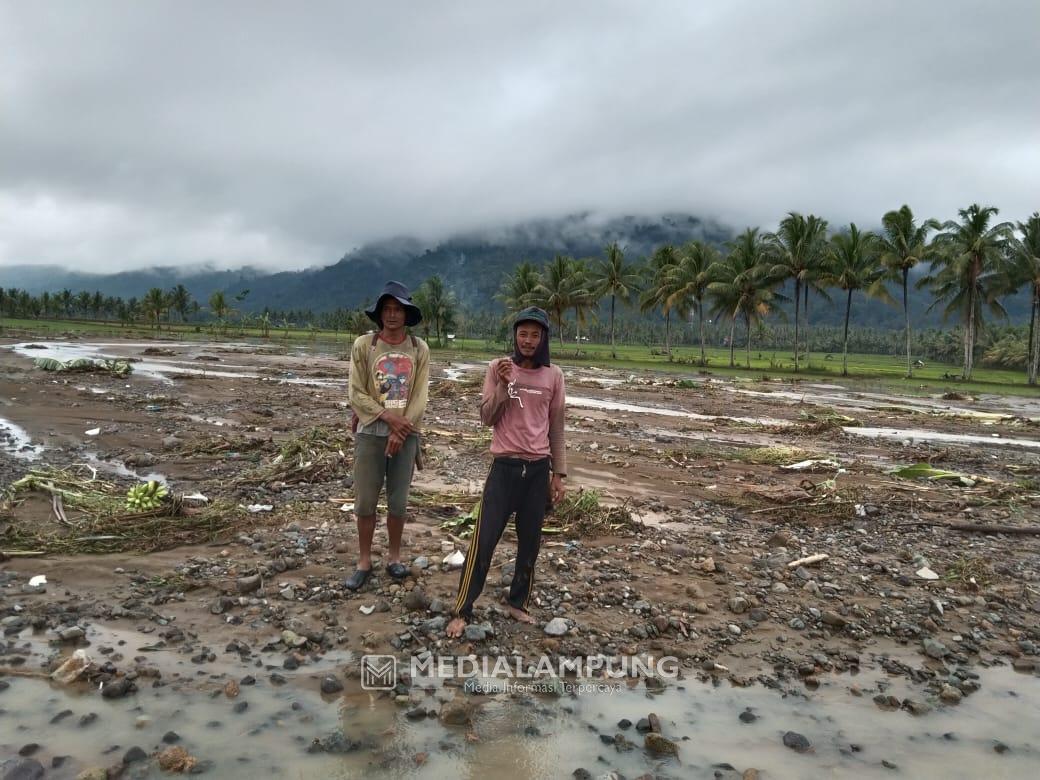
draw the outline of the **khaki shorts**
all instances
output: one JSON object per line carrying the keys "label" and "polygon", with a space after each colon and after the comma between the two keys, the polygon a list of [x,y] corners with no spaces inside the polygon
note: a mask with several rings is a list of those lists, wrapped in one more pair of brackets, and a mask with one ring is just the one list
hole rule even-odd
{"label": "khaki shorts", "polygon": [[354,481],[355,512],[358,517],[376,516],[379,497],[385,483],[389,515],[402,518],[406,515],[410,486],[414,469],[419,437],[413,434],[407,437],[398,454],[388,458],[385,453],[387,437],[361,433],[355,436]]}

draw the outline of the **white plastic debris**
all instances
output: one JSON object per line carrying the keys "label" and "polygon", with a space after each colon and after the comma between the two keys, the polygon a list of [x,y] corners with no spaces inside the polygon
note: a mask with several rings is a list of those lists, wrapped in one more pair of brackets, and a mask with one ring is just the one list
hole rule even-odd
{"label": "white plastic debris", "polygon": [[442,562],[452,568],[459,568],[465,563],[465,555],[460,551],[456,550],[444,558]]}
{"label": "white plastic debris", "polygon": [[85,435],[90,436],[96,436],[100,434],[101,430],[100,428],[93,428],[85,431]]}
{"label": "white plastic debris", "polygon": [[205,504],[209,502],[209,498],[201,493],[196,493],[194,494],[182,496],[182,501],[192,503],[196,503]]}
{"label": "white plastic debris", "polygon": [[917,577],[927,580],[939,580],[939,575],[927,566],[925,566],[915,572]]}
{"label": "white plastic debris", "polygon": [[345,512],[349,512],[354,511],[355,504],[351,503],[345,503],[340,507],[340,511]]}
{"label": "white plastic debris", "polygon": [[251,504],[246,507],[247,512],[254,513],[269,512],[273,510],[273,505],[265,504]]}
{"label": "white plastic debris", "polygon": [[866,509],[865,505],[861,504],[855,504],[854,506],[856,517],[866,517],[867,515]]}
{"label": "white plastic debris", "polygon": [[32,577],[29,581],[29,587],[38,587],[47,584],[47,579],[45,575],[37,575]]}
{"label": "white plastic debris", "polygon": [[67,685],[76,681],[89,667],[92,663],[92,659],[89,657],[84,649],[79,649],[51,674],[51,679],[61,684]]}
{"label": "white plastic debris", "polygon": [[365,615],[371,615],[375,609],[375,605],[362,605],[358,608],[360,612]]}
{"label": "white plastic debris", "polygon": [[793,464],[780,466],[781,471],[794,472],[838,471],[842,471],[841,465],[838,461],[831,459],[808,459]]}

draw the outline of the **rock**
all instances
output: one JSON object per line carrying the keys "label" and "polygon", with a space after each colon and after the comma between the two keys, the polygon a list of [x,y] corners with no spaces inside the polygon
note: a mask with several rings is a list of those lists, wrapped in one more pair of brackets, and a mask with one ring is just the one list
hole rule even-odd
{"label": "rock", "polygon": [[567,620],[557,617],[550,620],[544,627],[544,633],[550,636],[562,636],[566,634],[568,630]]}
{"label": "rock", "polygon": [[758,769],[753,768],[749,768],[744,771],[742,775],[742,780],[759,780],[760,774]]}
{"label": "rock", "polygon": [[[486,637],[486,632],[483,626],[473,624],[465,625],[464,636],[467,641],[484,641]],[[546,629],[546,633],[548,633],[548,626]],[[563,631],[566,632],[566,626]]]}
{"label": "rock", "polygon": [[58,635],[62,642],[66,642],[75,641],[84,637],[85,633],[84,629],[78,626],[70,626],[59,630]]}
{"label": "rock", "polygon": [[946,703],[955,704],[960,702],[963,697],[962,691],[953,686],[946,683],[942,688],[939,695],[940,699]]}
{"label": "rock", "polygon": [[336,677],[332,675],[327,675],[322,679],[320,688],[323,694],[331,695],[343,691],[344,687],[341,681]]}
{"label": "rock", "polygon": [[739,719],[742,723],[751,723],[757,720],[758,716],[753,713],[750,709],[746,709],[738,715]]}
{"label": "rock", "polygon": [[948,648],[942,643],[933,639],[928,638],[923,640],[923,651],[925,655],[937,660],[941,660],[949,654]]}
{"label": "rock", "polygon": [[648,732],[644,738],[644,745],[647,750],[660,755],[678,755],[678,745],[657,732]]}
{"label": "rock", "polygon": [[423,591],[423,590],[417,587],[407,593],[403,600],[403,604],[406,609],[412,611],[422,611],[427,609],[430,604],[430,600]]}
{"label": "rock", "polygon": [[647,717],[651,732],[662,733],[662,731],[659,717],[654,713],[650,713]]}
{"label": "rock", "polygon": [[826,625],[837,628],[843,628],[849,623],[843,616],[836,612],[832,611],[823,611],[821,617],[821,621]]}
{"label": "rock", "polygon": [[134,763],[148,760],[148,754],[140,747],[135,746],[131,748],[124,754],[122,762],[125,766]]}
{"label": "rock", "polygon": [[745,597],[737,596],[728,600],[728,606],[731,612],[738,614],[746,612],[749,606],[749,602]]}
{"label": "rock", "polygon": [[793,543],[793,539],[792,534],[788,531],[780,529],[774,532],[766,542],[766,546],[774,548],[777,547],[792,547]]}
{"label": "rock", "polygon": [[713,557],[708,557],[698,564],[698,568],[702,571],[709,573],[714,573],[717,567],[714,561]]}
{"label": "rock", "polygon": [[1033,672],[1036,666],[1036,662],[1032,659],[1020,657],[1015,659],[1012,664],[1013,669],[1017,672]]}
{"label": "rock", "polygon": [[28,758],[36,754],[40,749],[40,745],[37,743],[28,743],[20,748],[18,752],[19,756]]}
{"label": "rock", "polygon": [[0,764],[0,768],[3,772],[2,776],[3,780],[39,780],[44,777],[45,770],[43,766],[38,762],[32,759],[22,758],[23,759],[13,760]]}
{"label": "rock", "polygon": [[475,707],[472,703],[465,699],[457,698],[445,704],[442,708],[440,714],[440,719],[442,723],[449,725],[460,725],[467,726],[472,724]]}
{"label": "rock", "polygon": [[626,718],[622,718],[622,719],[618,721],[617,725],[621,730],[626,730],[632,727],[632,721]]}
{"label": "rock", "polygon": [[108,773],[106,769],[97,767],[94,767],[85,769],[76,775],[76,780],[108,780]]}
{"label": "rock", "polygon": [[238,592],[243,594],[252,592],[260,588],[262,581],[261,575],[253,575],[251,576],[242,577],[236,580],[236,588]]}
{"label": "rock", "polygon": [[773,593],[780,595],[785,594],[789,592],[789,587],[782,582],[775,582],[771,589]]}
{"label": "rock", "polygon": [[281,636],[281,640],[287,647],[294,648],[299,648],[304,646],[308,641],[307,637],[302,636],[291,630],[287,629],[282,631]]}
{"label": "rock", "polygon": [[162,742],[169,745],[174,744],[181,740],[181,736],[172,730],[165,733],[162,738]]}
{"label": "rock", "polygon": [[641,718],[636,725],[636,730],[642,733],[646,733],[651,731],[651,724],[647,718]]}
{"label": "rock", "polygon": [[1003,754],[1009,751],[1010,748],[1007,745],[1000,741],[996,741],[993,747],[994,751],[999,754]]}
{"label": "rock", "polygon": [[116,699],[121,698],[132,692],[136,689],[133,683],[124,676],[103,684],[101,691],[103,698],[110,699]]}
{"label": "rock", "polygon": [[162,751],[158,756],[158,762],[161,769],[168,772],[191,773],[199,764],[198,759],[187,752],[183,747],[177,746],[173,746]]}
{"label": "rock", "polygon": [[796,732],[788,731],[783,736],[782,741],[785,746],[799,752],[806,752],[811,749],[811,744],[805,736]]}
{"label": "rock", "polygon": [[932,712],[932,707],[926,703],[908,699],[903,701],[902,706],[905,709],[915,716],[922,716]]}
{"label": "rock", "polygon": [[918,578],[930,581],[939,580],[939,575],[927,566],[925,566],[916,571],[915,573]]}
{"label": "rock", "polygon": [[694,599],[704,599],[704,594],[703,590],[697,583],[690,583],[686,585],[685,591],[688,596]]}
{"label": "rock", "polygon": [[425,570],[430,567],[430,559],[426,556],[419,556],[414,559],[412,566]]}
{"label": "rock", "polygon": [[180,447],[182,443],[180,439],[172,435],[162,438],[162,445],[163,449],[168,450],[176,449]]}

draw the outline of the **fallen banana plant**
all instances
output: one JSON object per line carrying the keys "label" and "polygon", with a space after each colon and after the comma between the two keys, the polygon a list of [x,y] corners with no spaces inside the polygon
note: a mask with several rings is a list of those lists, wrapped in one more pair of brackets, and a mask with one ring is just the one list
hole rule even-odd
{"label": "fallen banana plant", "polygon": [[909,466],[901,467],[888,471],[889,474],[906,479],[922,479],[930,481],[949,481],[962,487],[971,488],[980,482],[989,482],[986,478],[936,468],[927,463],[918,463]]}

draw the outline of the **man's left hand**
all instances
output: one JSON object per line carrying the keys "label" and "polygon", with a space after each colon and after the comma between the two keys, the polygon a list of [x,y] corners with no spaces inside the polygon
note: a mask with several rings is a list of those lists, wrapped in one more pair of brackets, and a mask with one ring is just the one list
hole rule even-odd
{"label": "man's left hand", "polygon": [[559,502],[564,498],[566,492],[566,488],[562,479],[560,476],[553,474],[550,484],[550,493],[553,505]]}

